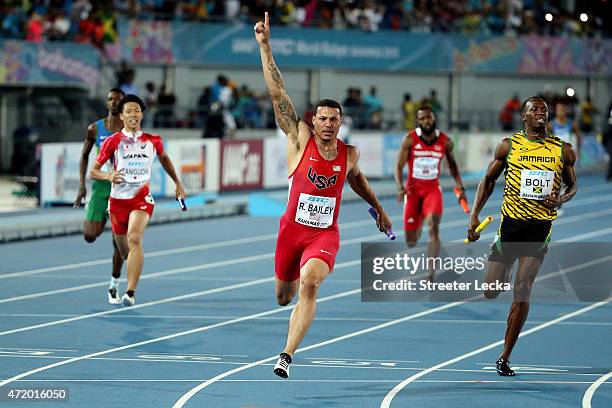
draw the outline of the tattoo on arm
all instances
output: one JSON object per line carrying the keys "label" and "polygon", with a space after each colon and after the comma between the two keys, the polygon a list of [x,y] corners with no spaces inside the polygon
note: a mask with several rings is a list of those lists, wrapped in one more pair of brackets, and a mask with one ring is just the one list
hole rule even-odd
{"label": "tattoo on arm", "polygon": [[267,68],[273,81],[269,90],[270,96],[271,94],[276,119],[280,128],[289,136],[291,141],[295,144],[298,144],[297,133],[297,124],[299,120],[292,103],[285,90],[283,80],[279,70],[275,63],[272,61],[268,61]]}
{"label": "tattoo on arm", "polygon": [[298,126],[299,118],[295,111],[294,107],[285,89],[284,82],[280,71],[274,60],[269,44],[260,45],[260,52],[265,83],[272,101],[276,120],[278,125],[288,137],[290,141],[299,149],[298,134]]}
{"label": "tattoo on arm", "polygon": [[288,130],[292,130],[296,128],[298,122],[298,118],[293,106],[286,93],[282,93],[280,97],[274,98],[273,97],[273,101],[275,116],[280,127],[285,133],[289,135]]}

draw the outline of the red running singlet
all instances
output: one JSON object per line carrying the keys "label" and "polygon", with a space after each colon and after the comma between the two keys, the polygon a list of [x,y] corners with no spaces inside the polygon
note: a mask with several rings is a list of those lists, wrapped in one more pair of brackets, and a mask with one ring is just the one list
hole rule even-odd
{"label": "red running singlet", "polygon": [[337,221],[347,169],[347,147],[341,140],[337,140],[337,157],[333,160],[327,160],[320,155],[314,137],[310,137],[298,165],[289,178],[289,195],[287,208],[280,220],[280,227],[277,240],[275,260],[275,274],[280,280],[291,281],[299,279],[300,269],[311,257],[324,260],[332,271],[339,245],[339,237]]}
{"label": "red running singlet", "polygon": [[420,228],[423,218],[430,214],[442,215],[443,208],[442,193],[439,185],[440,169],[441,162],[445,156],[448,137],[442,132],[436,130],[436,138],[428,145],[420,136],[422,131],[419,127],[408,133],[407,137],[411,138],[412,142],[407,162],[408,166],[408,177],[406,183],[406,193],[404,209],[404,231],[414,231]]}
{"label": "red running singlet", "polygon": [[444,133],[436,130],[436,137],[431,144],[427,144],[420,136],[421,132],[421,128],[417,128],[408,133],[407,137],[412,138],[412,143],[407,161],[409,173],[405,188],[408,190],[410,186],[421,187],[430,187],[439,185],[440,168],[441,160],[445,157],[446,145],[448,138]]}

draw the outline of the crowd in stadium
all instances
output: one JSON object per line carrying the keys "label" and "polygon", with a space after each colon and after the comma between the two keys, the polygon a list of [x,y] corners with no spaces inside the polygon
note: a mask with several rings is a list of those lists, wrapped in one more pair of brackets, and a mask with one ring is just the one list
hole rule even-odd
{"label": "crowd in stadium", "polygon": [[253,22],[259,20],[265,11],[271,12],[271,22],[276,25],[345,29],[359,29],[363,31],[402,30],[419,33],[444,32],[471,34],[531,34],[573,36],[609,36],[612,31],[610,21],[596,16],[606,15],[605,2],[574,2],[534,0],[387,0],[383,1],[361,0],[208,0],[108,0],[4,0],[0,5],[2,36],[12,38],[23,38],[37,42],[47,40],[68,40],[98,44],[117,40],[117,18],[121,16],[144,19],[222,22]]}

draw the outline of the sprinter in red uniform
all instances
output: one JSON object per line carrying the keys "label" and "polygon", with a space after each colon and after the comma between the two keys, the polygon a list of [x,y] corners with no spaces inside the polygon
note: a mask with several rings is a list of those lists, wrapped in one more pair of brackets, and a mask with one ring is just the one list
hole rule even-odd
{"label": "sprinter in red uniform", "polygon": [[[124,126],[122,130],[108,137],[103,143],[94,165],[90,172],[90,177],[95,180],[107,180],[112,183],[109,201],[109,211],[114,237],[122,257],[127,260],[128,286],[120,301],[126,306],[135,305],[135,291],[143,268],[144,258],[142,243],[144,233],[154,209],[154,201],[149,189],[153,162],[156,155],[163,168],[176,185],[175,193],[177,198],[186,196],[183,186],[177,175],[171,160],[164,150],[163,142],[160,136],[142,132],[141,127],[145,106],[141,99],[134,95],[126,95],[120,103],[118,109]],[[113,157],[111,172],[103,171],[102,166]]]}
{"label": "sprinter in red uniform", "polygon": [[[456,188],[460,193],[457,201],[466,200],[465,191],[453,153],[453,143],[445,134],[436,128],[435,116],[431,107],[424,105],[417,110],[417,119],[418,127],[406,134],[401,145],[395,169],[395,176],[398,192],[398,201],[404,201],[404,227],[407,244],[410,248],[415,246],[421,234],[423,221],[427,224],[429,234],[428,257],[438,257],[440,248],[439,226],[443,210],[442,192],[439,184],[440,166],[442,160],[445,156],[449,166],[449,170],[456,183]],[[428,279],[433,282],[434,278],[433,263],[428,263]],[[403,180],[403,169],[408,164],[408,176],[405,186]]]}
{"label": "sprinter in red uniform", "polygon": [[269,19],[266,11],[264,22],[258,22],[254,27],[256,39],[259,44],[264,77],[274,108],[276,121],[288,138],[287,151],[289,178],[289,199],[286,211],[281,218],[275,257],[276,295],[279,305],[284,306],[289,304],[299,289],[299,299],[291,315],[286,345],[274,368],[274,373],[284,378],[289,377],[289,366],[296,349],[308,330],[314,318],[318,290],[322,282],[332,271],[339,246],[339,237],[337,221],[344,181],[348,180],[350,187],[378,212],[377,225],[382,232],[391,228],[391,223],[357,164],[359,157],[358,149],[343,142],[336,138],[342,122],[342,108],[336,101],[325,99],[317,104],[311,130],[310,125],[299,119],[285,89],[280,72],[274,61],[269,40]]}

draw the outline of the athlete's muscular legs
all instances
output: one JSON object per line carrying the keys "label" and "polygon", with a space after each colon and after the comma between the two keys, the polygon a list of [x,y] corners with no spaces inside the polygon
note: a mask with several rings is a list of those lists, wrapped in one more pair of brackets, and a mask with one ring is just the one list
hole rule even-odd
{"label": "athlete's muscular legs", "polygon": [[116,244],[121,258],[125,260],[128,257],[129,253],[129,248],[127,240],[127,235],[125,234],[115,234],[114,236],[114,240]]}
{"label": "athlete's muscular legs", "polygon": [[513,348],[517,340],[521,330],[527,318],[529,309],[529,299],[534,280],[538,273],[542,262],[539,259],[531,257],[520,257],[514,288],[514,300],[510,310],[507,322],[507,329],[505,334],[504,349],[501,357],[508,361]]}
{"label": "athlete's muscular legs", "polygon": [[[496,282],[505,283],[509,283],[511,276],[511,269],[512,265],[507,265],[503,263],[499,262],[490,261],[489,264],[485,280],[487,284],[491,284]],[[483,292],[484,296],[488,299],[493,299],[499,296],[499,294],[503,291],[491,290],[488,289]],[[488,286],[494,286],[493,284]]]}
{"label": "athlete's muscular legs", "polygon": [[422,231],[422,226],[421,226],[416,230],[406,230],[405,232],[405,236],[408,247],[415,247],[421,235]]}
{"label": "athlete's muscular legs", "polygon": [[127,263],[128,283],[127,290],[135,290],[141,274],[144,260],[144,256],[142,244],[142,240],[144,232],[150,218],[149,214],[143,211],[133,211],[130,213],[127,237],[127,242],[129,249],[129,253],[127,257]]}
{"label": "athlete's muscular legs", "polygon": [[407,246],[411,248],[417,244],[422,232],[422,201],[419,195],[414,191],[408,191],[404,197],[404,205],[403,212],[405,237]]}
{"label": "athlete's muscular legs", "polygon": [[[439,214],[428,214],[425,218],[425,222],[428,227],[429,236],[428,251],[428,257],[432,258],[436,258],[439,256],[440,248],[440,241],[439,228],[441,217]],[[434,263],[428,263],[428,280],[433,283],[434,277]]]}
{"label": "athlete's muscular legs", "polygon": [[286,281],[280,280],[277,276],[276,280],[275,289],[277,301],[280,306],[286,306],[291,302],[295,295],[299,286],[300,278],[293,281]]}
{"label": "athlete's muscular legs", "polygon": [[310,327],[315,315],[316,305],[316,300],[320,285],[329,274],[330,270],[328,264],[322,260],[317,258],[310,258],[300,270],[299,297],[298,301],[291,315],[288,334],[287,343],[283,352],[292,356]]}
{"label": "athlete's muscular legs", "polygon": [[83,226],[83,235],[85,240],[89,243],[93,243],[101,234],[103,232],[106,221],[93,221],[85,220]]}
{"label": "athlete's muscular legs", "polygon": [[117,278],[121,277],[121,271],[123,264],[123,258],[119,250],[119,248],[114,235],[113,233],[113,247],[114,247],[112,263],[112,277]]}

